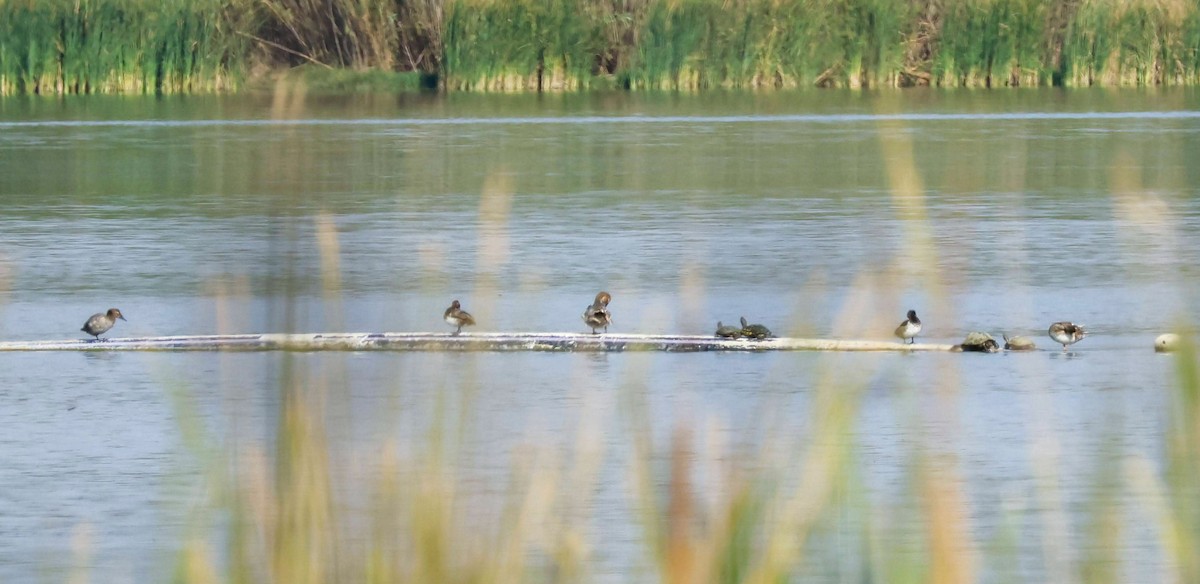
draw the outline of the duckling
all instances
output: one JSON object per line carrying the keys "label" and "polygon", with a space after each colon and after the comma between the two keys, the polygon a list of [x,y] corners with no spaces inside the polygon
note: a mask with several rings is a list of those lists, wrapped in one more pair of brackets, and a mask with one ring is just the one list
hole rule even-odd
{"label": "duckling", "polygon": [[1086,332],[1083,325],[1079,325],[1069,322],[1064,321],[1054,323],[1049,327],[1048,332],[1049,336],[1056,342],[1061,343],[1065,352],[1068,346],[1081,340],[1086,336]]}
{"label": "duckling", "polygon": [[910,309],[907,313],[907,317],[895,330],[893,334],[903,340],[910,340],[915,344],[915,337],[921,332],[922,324],[915,311]]}
{"label": "duckling", "polygon": [[603,327],[606,334],[607,328],[612,322],[612,316],[607,307],[611,300],[611,295],[605,291],[601,291],[596,296],[594,301],[590,306],[586,308],[582,316],[583,320],[592,330],[592,334],[597,334],[596,329]]}
{"label": "duckling", "polygon": [[95,337],[94,341],[102,341],[106,339],[100,339],[100,335],[110,330],[114,325],[117,319],[126,320],[119,309],[115,308],[111,308],[104,313],[98,313],[93,315],[88,319],[80,330]]}
{"label": "duckling", "polygon": [[452,301],[452,305],[444,311],[444,319],[449,325],[457,327],[453,335],[458,335],[464,325],[476,325],[475,320],[468,312],[461,310],[461,305],[458,299]]}

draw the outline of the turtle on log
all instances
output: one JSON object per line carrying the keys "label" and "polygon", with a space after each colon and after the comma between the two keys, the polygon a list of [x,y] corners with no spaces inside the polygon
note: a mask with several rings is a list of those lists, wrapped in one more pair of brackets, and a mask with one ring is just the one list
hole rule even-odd
{"label": "turtle on log", "polygon": [[716,337],[737,339],[743,336],[743,328],[729,325],[723,325],[721,321],[718,321],[715,333]]}
{"label": "turtle on log", "polygon": [[760,339],[773,338],[774,335],[771,332],[766,326],[759,324],[748,324],[748,323],[745,317],[741,317],[740,321],[742,325],[742,335],[748,338],[755,339]]}
{"label": "turtle on log", "polygon": [[982,332],[971,332],[961,344],[956,347],[963,352],[986,352],[991,353],[1000,351],[999,343],[989,334]]}

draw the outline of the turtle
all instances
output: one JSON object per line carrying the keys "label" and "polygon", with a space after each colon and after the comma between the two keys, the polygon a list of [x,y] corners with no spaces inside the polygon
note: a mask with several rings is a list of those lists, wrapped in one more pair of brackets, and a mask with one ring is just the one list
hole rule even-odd
{"label": "turtle", "polygon": [[990,334],[982,332],[970,332],[959,347],[965,352],[998,352],[1000,349],[999,345]]}
{"label": "turtle", "polygon": [[718,321],[717,328],[715,332],[716,337],[736,339],[743,336],[743,329],[735,326],[724,326],[721,321]]}
{"label": "turtle", "polygon": [[1028,351],[1037,349],[1035,343],[1029,338],[1021,336],[1017,336],[1009,337],[1005,334],[1003,337],[1005,341],[1004,349],[1011,351]]}
{"label": "turtle", "polygon": [[774,335],[771,332],[766,326],[759,324],[748,324],[747,320],[742,316],[740,320],[742,327],[741,334],[747,338],[760,339],[773,338]]}

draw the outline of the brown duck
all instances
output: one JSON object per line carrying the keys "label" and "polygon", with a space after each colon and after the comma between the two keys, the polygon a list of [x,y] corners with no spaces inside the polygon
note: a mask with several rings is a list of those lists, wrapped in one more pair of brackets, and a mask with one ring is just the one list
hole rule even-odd
{"label": "brown duck", "polygon": [[454,335],[458,335],[461,331],[462,327],[466,325],[476,325],[475,321],[471,314],[462,310],[459,300],[454,299],[450,307],[445,310],[444,315],[444,320],[450,325],[456,327]]}
{"label": "brown duck", "polygon": [[1068,346],[1081,340],[1086,336],[1086,332],[1083,325],[1079,325],[1069,322],[1064,321],[1054,323],[1049,327],[1048,332],[1049,336],[1056,342],[1061,343],[1065,352]]}
{"label": "brown duck", "polygon": [[590,306],[586,308],[582,316],[584,323],[592,329],[592,334],[597,334],[596,329],[603,328],[606,333],[607,328],[612,322],[611,312],[606,308],[611,300],[611,295],[605,291],[601,291],[597,295],[594,301]]}
{"label": "brown duck", "polygon": [[119,309],[115,308],[111,308],[104,313],[98,313],[91,316],[85,323],[80,330],[95,337],[95,341],[105,340],[100,338],[100,335],[110,330],[114,325],[117,319],[126,320]]}

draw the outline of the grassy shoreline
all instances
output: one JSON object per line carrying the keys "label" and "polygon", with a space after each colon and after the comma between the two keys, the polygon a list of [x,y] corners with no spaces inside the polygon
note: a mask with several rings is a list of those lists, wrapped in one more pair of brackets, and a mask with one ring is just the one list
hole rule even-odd
{"label": "grassy shoreline", "polygon": [[[448,91],[571,91],[598,88],[701,90],[716,88],[876,87],[1145,86],[1200,84],[1200,6],[1183,0],[513,0],[169,0],[0,0],[0,94],[177,93],[232,92],[300,65],[329,70],[334,85],[402,92],[432,85]],[[409,74],[400,81],[384,79],[390,73]]]}

